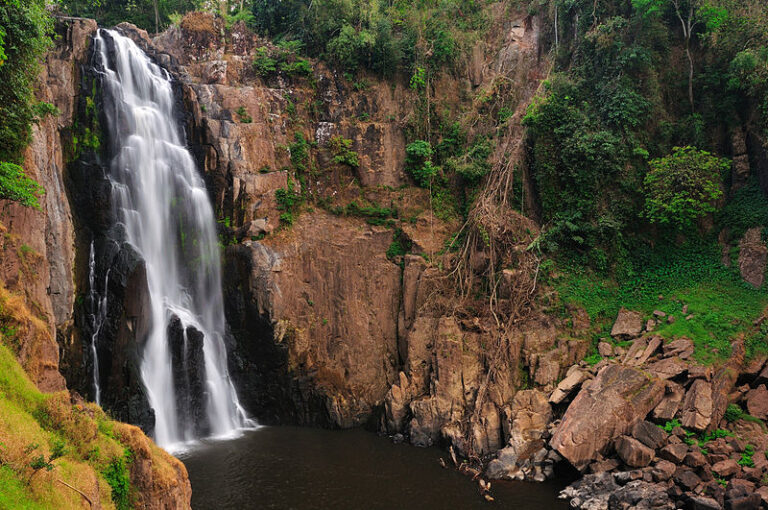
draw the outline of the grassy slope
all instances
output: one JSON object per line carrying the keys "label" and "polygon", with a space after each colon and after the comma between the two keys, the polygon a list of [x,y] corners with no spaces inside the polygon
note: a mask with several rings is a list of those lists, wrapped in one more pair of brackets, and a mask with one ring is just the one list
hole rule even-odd
{"label": "grassy slope", "polygon": [[[755,289],[741,280],[735,267],[727,268],[721,265],[717,245],[696,247],[690,246],[672,250],[662,250],[653,255],[634,278],[620,283],[582,268],[558,267],[549,281],[557,291],[563,304],[583,307],[593,320],[595,340],[607,337],[620,306],[640,311],[650,318],[655,309],[676,317],[674,323],[662,322],[653,333],[668,338],[685,336],[693,340],[696,347],[695,358],[709,364],[730,355],[730,344],[738,335],[744,335],[752,355],[766,350],[765,341],[767,331],[753,324],[768,306],[768,288]],[[686,303],[693,317],[687,321],[681,310]]]}
{"label": "grassy slope", "polygon": [[17,361],[9,346],[13,344],[14,318],[30,313],[0,285],[0,328],[2,343],[0,347],[0,509],[52,508],[63,509],[89,507],[81,494],[63,484],[68,484],[87,494],[91,499],[99,499],[103,508],[129,508],[131,502],[130,493],[122,497],[112,494],[112,487],[125,486],[130,488],[128,470],[123,462],[122,470],[110,467],[129,457],[130,452],[119,440],[116,425],[94,404],[71,404],[68,392],[44,394],[37,389]]}

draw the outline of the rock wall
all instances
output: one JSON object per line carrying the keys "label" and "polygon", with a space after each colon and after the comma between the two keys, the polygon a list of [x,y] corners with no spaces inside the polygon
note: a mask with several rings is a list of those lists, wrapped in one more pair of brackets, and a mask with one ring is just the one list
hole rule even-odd
{"label": "rock wall", "polygon": [[[405,433],[415,445],[449,441],[462,452],[492,453],[508,441],[508,417],[516,389],[529,374],[540,385],[551,388],[562,374],[562,368],[582,357],[587,346],[560,334],[559,323],[534,316],[511,330],[501,330],[485,312],[474,318],[456,318],[451,302],[455,289],[439,266],[453,261],[440,253],[445,241],[460,226],[437,218],[429,206],[429,195],[410,184],[403,171],[406,126],[416,97],[399,79],[392,84],[367,75],[365,91],[317,62],[311,80],[281,75],[259,77],[251,67],[254,47],[271,45],[238,26],[223,36],[212,18],[207,33],[173,27],[151,41],[134,29],[134,39],[179,79],[188,115],[188,137],[206,176],[225,234],[232,237],[225,262],[227,313],[233,336],[232,371],[241,389],[241,398],[261,420],[347,427],[370,423],[392,434]],[[536,19],[494,10],[492,37],[475,47],[460,71],[440,77],[434,86],[435,99],[459,110],[463,99],[493,88],[501,81],[512,84],[517,109],[523,112],[546,72],[546,62],[539,59],[539,30]],[[299,136],[312,144],[306,188],[318,207],[302,212],[289,227],[282,223],[276,193],[295,179],[289,147]],[[390,260],[385,254],[393,241],[393,229],[366,224],[362,219],[337,216],[328,212],[357,200],[396,205],[405,220],[397,223],[418,254]],[[336,134],[351,140],[360,163],[355,169],[336,164],[327,144]],[[522,158],[522,130],[510,127],[497,146],[496,159]],[[525,228],[536,231],[535,223],[520,219]]]}

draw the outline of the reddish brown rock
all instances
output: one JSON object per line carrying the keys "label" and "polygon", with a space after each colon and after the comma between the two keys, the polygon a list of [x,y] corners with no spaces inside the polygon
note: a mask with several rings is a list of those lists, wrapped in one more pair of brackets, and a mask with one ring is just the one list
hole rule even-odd
{"label": "reddish brown rock", "polygon": [[716,463],[712,466],[712,470],[715,474],[721,478],[728,478],[735,475],[740,472],[740,468],[736,460],[731,459],[727,459]]}
{"label": "reddish brown rock", "polygon": [[650,422],[643,420],[637,422],[632,428],[631,432],[633,437],[641,442],[653,450],[660,448],[666,441],[667,435],[661,428]]}
{"label": "reddish brown rock", "polygon": [[659,457],[663,459],[667,460],[676,464],[680,464],[688,453],[688,446],[684,443],[679,443],[675,444],[670,444],[661,449],[659,453]]}
{"label": "reddish brown rock", "polygon": [[665,388],[665,393],[662,400],[653,412],[653,418],[663,421],[669,421],[674,418],[685,395],[685,390],[679,384],[669,381],[667,381]]}
{"label": "reddish brown rock", "polygon": [[694,353],[694,349],[693,343],[689,338],[681,337],[669,343],[665,344],[662,348],[665,357],[676,356],[684,360]]}
{"label": "reddish brown rock", "polygon": [[760,287],[764,282],[766,266],[766,262],[768,259],[768,249],[762,239],[762,227],[753,227],[746,232],[739,243],[739,253],[738,262],[741,275],[744,280],[755,287]]}
{"label": "reddish brown rock", "polygon": [[638,312],[628,310],[623,308],[619,310],[615,323],[612,328],[611,333],[612,337],[624,340],[634,338],[641,334],[643,327],[643,316]]}
{"label": "reddish brown rock", "polygon": [[768,418],[768,390],[765,385],[761,385],[756,388],[748,392],[745,398],[747,403],[747,407],[749,414],[764,420]]}
{"label": "reddish brown rock", "polygon": [[680,413],[682,426],[689,429],[700,431],[704,431],[710,424],[712,420],[712,388],[711,384],[701,379],[696,379],[686,394],[682,404]]}
{"label": "reddish brown rock", "polygon": [[667,460],[658,460],[655,464],[651,472],[652,477],[654,481],[659,482],[669,480],[674,474],[676,470],[676,466],[674,463]]}
{"label": "reddish brown rock", "polygon": [[615,443],[615,448],[618,455],[627,466],[634,467],[644,467],[649,465],[654,456],[654,451],[639,441],[629,436],[620,436]]}
{"label": "reddish brown rock", "polygon": [[684,361],[675,357],[669,357],[650,364],[646,369],[655,376],[661,379],[670,379],[678,376],[688,370],[688,364]]}
{"label": "reddish brown rock", "polygon": [[568,408],[550,443],[553,448],[577,468],[584,469],[596,455],[607,448],[615,438],[627,432],[636,421],[645,417],[661,400],[663,391],[663,382],[649,377],[643,372],[637,369],[616,365],[610,365],[603,368],[589,386],[582,389]]}

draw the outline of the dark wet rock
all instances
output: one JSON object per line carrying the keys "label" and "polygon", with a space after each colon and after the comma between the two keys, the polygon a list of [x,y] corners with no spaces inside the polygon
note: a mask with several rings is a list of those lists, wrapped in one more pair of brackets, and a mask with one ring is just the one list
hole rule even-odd
{"label": "dark wet rock", "polygon": [[575,509],[592,510],[606,509],[610,497],[619,487],[614,478],[610,473],[603,473],[586,475],[577,481],[565,488],[560,494],[560,499],[570,499],[570,506]]}
{"label": "dark wet rock", "polygon": [[663,486],[646,482],[647,481],[637,480],[629,483],[612,493],[608,500],[608,510],[621,510],[629,508],[640,510],[647,510],[654,509],[659,510],[666,509],[671,510],[675,508]]}
{"label": "dark wet rock", "polygon": [[694,490],[702,481],[700,477],[695,474],[692,470],[683,468],[678,468],[673,478],[674,478],[675,483],[685,490],[690,491]]}
{"label": "dark wet rock", "polygon": [[206,409],[207,397],[205,362],[203,350],[204,334],[191,326],[185,328],[177,316],[173,316],[167,327],[168,340],[170,344],[171,358],[172,378],[176,400],[176,408],[180,423],[191,425],[196,436],[201,437],[207,435],[210,431]]}
{"label": "dark wet rock", "polygon": [[642,420],[637,422],[632,428],[631,433],[633,437],[641,442],[646,446],[654,450],[659,448],[664,445],[667,439],[667,434],[658,426],[646,420]]}

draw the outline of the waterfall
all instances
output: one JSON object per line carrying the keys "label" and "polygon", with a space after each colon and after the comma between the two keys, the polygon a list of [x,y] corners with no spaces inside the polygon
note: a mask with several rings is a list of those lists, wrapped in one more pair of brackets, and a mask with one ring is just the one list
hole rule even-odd
{"label": "waterfall", "polygon": [[89,262],[89,295],[91,308],[90,313],[92,333],[90,346],[93,362],[92,376],[94,389],[95,400],[97,404],[101,405],[101,397],[100,376],[98,352],[98,338],[107,315],[107,302],[108,296],[107,289],[109,281],[109,270],[106,271],[104,292],[100,294],[96,286],[96,271],[94,243],[92,241],[90,245]]}
{"label": "waterfall", "polygon": [[203,436],[225,436],[251,424],[240,404],[228,373],[220,255],[214,214],[204,183],[184,142],[184,136],[174,113],[174,94],[169,73],[153,63],[133,41],[113,30],[100,29],[95,39],[96,65],[101,77],[107,133],[111,143],[112,158],[109,171],[115,216],[124,230],[126,239],[139,253],[145,262],[149,299],[150,329],[141,353],[140,372],[150,405],[155,413],[154,440],[166,448]]}

